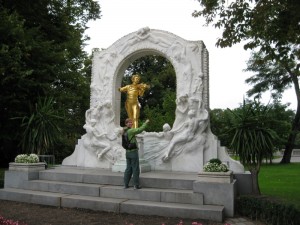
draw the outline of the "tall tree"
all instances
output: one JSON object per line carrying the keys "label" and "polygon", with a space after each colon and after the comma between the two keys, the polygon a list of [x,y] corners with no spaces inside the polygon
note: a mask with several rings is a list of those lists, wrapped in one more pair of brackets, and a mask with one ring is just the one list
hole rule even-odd
{"label": "tall tree", "polygon": [[[73,122],[84,115],[83,111],[80,107],[88,108],[88,95],[89,75],[84,72],[84,63],[88,58],[83,48],[85,41],[89,38],[84,35],[89,20],[100,18],[100,6],[93,0],[82,1],[78,0],[67,1],[59,0],[34,0],[29,3],[25,1],[10,0],[12,1],[0,1],[1,24],[0,29],[0,82],[1,98],[0,111],[1,115],[0,148],[1,159],[5,159],[1,163],[6,163],[10,160],[20,151],[17,144],[21,139],[22,130],[16,120],[12,122],[9,118],[27,116],[29,119],[39,98],[43,99],[47,96],[54,98],[55,106],[61,110],[66,119]],[[62,135],[68,136],[69,131],[62,129],[66,132]]]}
{"label": "tall tree", "polygon": [[[289,163],[290,161],[292,151],[295,145],[296,137],[299,132],[300,126],[300,118],[299,99],[300,92],[298,80],[299,72],[299,65],[295,65],[296,62],[289,62],[289,68],[295,68],[295,72],[290,73],[284,66],[276,61],[271,59],[265,52],[259,51],[253,53],[247,64],[247,71],[255,72],[255,75],[251,77],[246,80],[247,83],[253,84],[253,87],[247,92],[249,96],[254,95],[259,98],[264,91],[270,90],[275,101],[281,98],[282,93],[288,88],[294,85],[295,92],[297,96],[297,108],[296,113],[291,121],[291,125],[290,127],[289,134],[286,138],[285,151],[281,163]],[[296,79],[292,80],[294,75]]]}
{"label": "tall tree", "polygon": [[[259,53],[255,57],[259,57],[263,60],[256,61],[252,61],[254,64],[248,68],[252,70],[255,63],[263,62],[266,66],[270,66],[269,72],[274,71],[272,67],[277,67],[276,73],[272,74],[272,79],[269,73],[264,73],[267,71],[260,71],[258,75],[252,77],[248,82],[256,85],[249,92],[249,94],[259,93],[267,90],[271,90],[280,95],[284,90],[293,85],[297,99],[297,105],[295,117],[293,121],[291,131],[287,143],[282,163],[289,163],[296,136],[300,126],[300,92],[298,79],[300,64],[300,2],[297,0],[279,0],[275,1],[263,0],[239,0],[233,1],[219,0],[198,0],[203,9],[192,14],[196,17],[201,16],[205,17],[207,25],[212,23],[216,28],[222,28],[223,32],[222,37],[218,39],[217,46],[224,47],[230,47],[235,44],[245,40],[244,48],[254,50]],[[258,70],[253,71],[258,72]]]}

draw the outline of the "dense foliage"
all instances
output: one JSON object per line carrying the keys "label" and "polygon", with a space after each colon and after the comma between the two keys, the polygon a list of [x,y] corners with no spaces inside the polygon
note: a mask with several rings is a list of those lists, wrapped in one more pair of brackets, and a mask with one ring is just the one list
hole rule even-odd
{"label": "dense foliage", "polygon": [[[294,117],[294,112],[290,109],[288,109],[288,105],[284,105],[279,102],[269,103],[268,118],[264,125],[270,129],[277,133],[278,138],[275,139],[273,143],[274,147],[274,152],[283,149],[286,144],[290,131],[291,127],[291,122]],[[233,137],[231,132],[227,132],[232,128],[235,119],[231,111],[238,112],[242,110],[243,104],[239,107],[234,109],[213,109],[210,111],[211,129],[214,134],[220,139],[222,147],[223,146],[229,147]],[[296,144],[299,145],[300,144],[299,140],[296,140]],[[249,99],[247,102],[251,102]]]}
{"label": "dense foliage", "polygon": [[213,24],[215,28],[223,29],[222,37],[217,40],[217,46],[224,47],[230,47],[237,43],[243,42],[245,49],[253,50],[253,55],[248,64],[248,70],[257,73],[246,81],[254,86],[248,93],[249,95],[258,94],[258,96],[269,89],[276,98],[280,98],[283,91],[290,87],[294,87],[297,100],[297,105],[295,117],[291,124],[291,130],[288,136],[282,163],[289,163],[296,136],[300,127],[300,91],[299,87],[300,63],[300,1],[296,0],[280,0],[276,1],[260,0],[242,0],[230,1],[222,0],[218,1],[214,0],[198,0],[203,9],[194,12],[193,16],[197,17],[201,16],[205,17],[207,24]]}
{"label": "dense foliage", "polygon": [[239,215],[249,217],[249,218],[262,221],[268,224],[281,225],[295,225],[300,224],[300,213],[298,209],[292,205],[284,204],[278,201],[274,201],[273,199],[265,197],[246,196],[242,196],[237,199],[237,212]]}
{"label": "dense foliage", "polygon": [[246,100],[239,108],[230,110],[230,109],[223,110],[219,109],[212,110],[210,113],[211,117],[211,126],[212,132],[220,138],[222,144],[228,147],[232,153],[237,154],[241,162],[251,171],[253,188],[255,194],[259,194],[260,190],[258,180],[258,175],[263,158],[271,161],[273,152],[283,149],[287,141],[287,136],[290,134],[291,122],[294,116],[294,112],[287,109],[287,105],[282,105],[278,102],[265,106],[258,102]]}
{"label": "dense foliage", "polygon": [[28,118],[27,124],[31,123],[30,118],[35,114],[38,101],[43,102],[52,97],[52,110],[62,118],[59,122],[52,120],[61,131],[59,140],[56,146],[47,145],[43,152],[66,151],[66,147],[60,149],[59,142],[66,146],[71,142],[74,147],[74,142],[83,131],[81,126],[84,122],[84,112],[88,107],[89,99],[90,61],[83,49],[84,43],[88,37],[84,37],[84,32],[87,28],[86,24],[90,20],[100,19],[100,5],[92,0],[83,1],[41,0],[34,0],[29,2],[16,0],[0,1],[0,96],[0,112],[1,116],[0,131],[0,164],[4,166],[18,154],[22,152],[32,152],[37,150],[22,149],[20,145],[24,131],[21,126],[22,120],[12,120],[12,118]]}

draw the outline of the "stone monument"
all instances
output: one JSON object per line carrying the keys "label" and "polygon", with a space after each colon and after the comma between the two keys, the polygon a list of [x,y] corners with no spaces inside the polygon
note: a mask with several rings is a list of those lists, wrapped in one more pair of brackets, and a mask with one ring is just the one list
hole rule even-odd
{"label": "stone monument", "polygon": [[120,109],[121,105],[121,94],[119,90],[124,73],[127,68],[134,60],[147,55],[159,55],[168,59],[172,64],[175,70],[177,87],[176,94],[176,108],[174,124],[165,124],[161,132],[144,132],[137,137],[142,168],[144,164],[149,169],[153,170],[193,172],[199,172],[203,170],[203,165],[212,158],[218,158],[229,166],[230,170],[239,173],[244,172],[244,167],[237,161],[230,158],[225,148],[221,146],[216,136],[210,131],[209,116],[209,62],[208,51],[202,41],[188,41],[168,32],[144,27],[119,39],[107,49],[95,52],[93,58],[90,107],[86,112],[86,122],[84,126],[86,133],[79,140],[72,155],[64,159],[62,165],[111,169],[115,171],[122,171],[125,167],[125,151],[121,145]]}

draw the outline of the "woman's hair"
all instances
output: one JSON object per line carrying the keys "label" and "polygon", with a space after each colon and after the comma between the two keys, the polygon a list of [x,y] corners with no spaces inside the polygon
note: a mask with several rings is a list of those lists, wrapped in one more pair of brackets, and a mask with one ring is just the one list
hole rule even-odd
{"label": "woman's hair", "polygon": [[128,117],[125,121],[125,125],[127,125],[128,122],[133,120],[129,118]]}

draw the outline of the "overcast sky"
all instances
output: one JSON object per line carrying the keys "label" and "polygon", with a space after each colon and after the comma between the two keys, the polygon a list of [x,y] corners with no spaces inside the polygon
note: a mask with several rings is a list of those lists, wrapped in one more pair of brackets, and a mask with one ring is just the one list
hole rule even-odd
{"label": "overcast sky", "polygon": [[[89,54],[93,48],[107,48],[120,38],[143,27],[147,26],[151,29],[156,29],[168,31],[187,40],[202,40],[206,46],[209,53],[210,81],[210,109],[219,108],[225,109],[228,108],[236,108],[243,101],[243,97],[249,88],[245,83],[245,79],[252,75],[243,71],[246,67],[246,62],[250,55],[249,51],[244,51],[241,44],[228,48],[222,49],[215,46],[217,38],[221,36],[221,31],[211,27],[205,27],[203,18],[195,18],[191,15],[194,10],[199,10],[200,6],[197,0],[98,0],[101,7],[102,15],[101,19],[88,24],[89,28],[86,33],[91,39],[85,49]],[[296,98],[293,90],[289,90],[284,96],[282,103],[291,102],[291,109],[296,109]],[[270,99],[267,94],[264,98],[265,104]]]}

